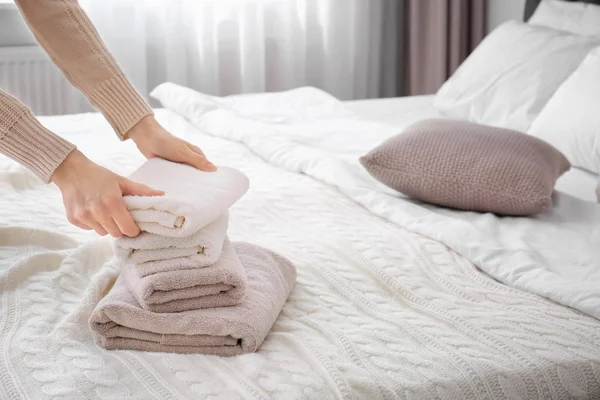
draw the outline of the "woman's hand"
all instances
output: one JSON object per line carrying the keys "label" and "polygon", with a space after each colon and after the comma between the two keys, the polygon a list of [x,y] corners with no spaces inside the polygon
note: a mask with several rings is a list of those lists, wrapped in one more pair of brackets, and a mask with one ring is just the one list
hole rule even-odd
{"label": "woman's hand", "polygon": [[[61,164],[54,173],[51,179],[59,188],[62,194],[69,222],[83,229],[96,231],[101,236],[108,234],[114,237],[128,236],[135,237],[141,232],[126,208],[123,195],[157,196],[164,195],[162,191],[152,189],[142,184],[131,181],[112,172],[90,161],[76,149]],[[126,138],[131,138],[145,158],[159,157],[175,162],[184,163],[208,172],[216,171],[216,167],[209,162],[200,148],[174,136],[167,131],[151,116],[147,116],[127,132]]]}
{"label": "woman's hand", "polygon": [[187,164],[201,170],[211,172],[216,171],[216,167],[208,160],[200,148],[185,141],[171,134],[167,131],[157,122],[153,116],[146,116],[131,129],[127,133],[126,137],[132,139],[140,151],[146,158],[159,157],[170,161]]}
{"label": "woman's hand", "polygon": [[65,159],[52,175],[51,179],[61,191],[69,222],[83,229],[89,230],[93,229],[101,236],[108,234],[114,237],[120,237],[124,235],[131,237],[137,236],[141,232],[126,208],[123,196],[128,195],[150,196],[163,195],[162,191],[152,189],[142,184],[131,181],[112,172],[94,163],[88,159],[76,149]]}

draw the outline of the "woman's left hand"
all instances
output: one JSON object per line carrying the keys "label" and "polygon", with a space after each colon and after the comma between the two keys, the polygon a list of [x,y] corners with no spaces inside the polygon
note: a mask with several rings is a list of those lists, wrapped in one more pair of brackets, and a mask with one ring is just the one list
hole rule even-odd
{"label": "woman's left hand", "polygon": [[126,136],[134,141],[137,147],[146,158],[159,157],[170,161],[187,164],[201,170],[209,172],[213,172],[217,169],[206,157],[200,148],[171,134],[160,125],[153,116],[147,116],[141,120],[131,129],[127,132]]}

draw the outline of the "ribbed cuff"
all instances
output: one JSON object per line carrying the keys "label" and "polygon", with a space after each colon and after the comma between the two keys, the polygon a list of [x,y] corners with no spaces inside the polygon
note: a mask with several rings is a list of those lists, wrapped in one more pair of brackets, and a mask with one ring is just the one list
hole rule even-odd
{"label": "ribbed cuff", "polygon": [[72,151],[76,149],[76,146],[46,129],[30,112],[25,112],[12,126],[6,135],[0,138],[0,147],[6,155],[32,171],[41,179],[47,184],[56,169]]}
{"label": "ribbed cuff", "polygon": [[96,90],[89,94],[89,100],[105,117],[109,122],[121,140],[127,132],[143,118],[148,115],[152,115],[153,111],[128,80],[128,79],[120,74],[100,84]]}

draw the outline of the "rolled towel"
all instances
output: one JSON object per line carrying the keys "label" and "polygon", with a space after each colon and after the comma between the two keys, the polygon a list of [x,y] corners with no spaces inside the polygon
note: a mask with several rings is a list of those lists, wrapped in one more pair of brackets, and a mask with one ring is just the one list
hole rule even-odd
{"label": "rolled towel", "polygon": [[296,269],[290,261],[266,249],[246,243],[234,243],[234,249],[247,272],[249,286],[248,293],[243,302],[236,306],[194,310],[177,313],[155,313],[145,310],[140,307],[121,274],[110,291],[97,305],[90,318],[90,325],[98,344],[107,349],[116,349],[161,352],[196,353],[225,356],[233,356],[258,350],[274,323],[293,287],[296,279]]}
{"label": "rolled towel", "polygon": [[159,272],[148,271],[143,265],[125,265],[122,272],[134,297],[141,308],[158,313],[171,313],[196,309],[231,306],[241,303],[247,291],[247,279],[245,270],[234,250],[230,241],[226,238],[220,256],[213,265],[201,267],[181,268],[175,266]]}
{"label": "rolled towel", "polygon": [[133,268],[141,268],[147,274],[170,271],[176,269],[202,267],[214,264],[219,258],[226,235],[228,226],[228,213],[226,212],[205,227],[189,236],[178,238],[168,237],[147,232],[143,232],[134,238],[122,237],[114,241],[114,249],[118,260],[123,264],[133,264]]}
{"label": "rolled towel", "polygon": [[165,191],[165,196],[124,196],[125,203],[133,218],[142,231],[173,237],[182,237],[191,235],[217,219],[245,194],[249,186],[248,178],[240,171],[227,167],[218,167],[217,172],[205,172],[184,164],[175,163],[159,158],[151,158],[129,176],[131,180],[148,185],[153,188]]}

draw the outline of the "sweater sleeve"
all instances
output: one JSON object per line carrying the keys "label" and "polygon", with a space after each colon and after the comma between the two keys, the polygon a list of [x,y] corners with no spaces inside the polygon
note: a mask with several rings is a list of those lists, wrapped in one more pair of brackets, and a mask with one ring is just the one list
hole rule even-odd
{"label": "sweater sleeve", "polygon": [[126,132],[144,117],[152,114],[152,110],[136,90],[120,69],[116,61],[105,46],[91,22],[76,0],[15,0],[18,6],[39,43],[42,45],[53,61],[63,72],[67,79],[85,95],[89,100],[108,120],[122,141]]}
{"label": "sweater sleeve", "polygon": [[0,152],[6,155],[31,170],[41,179],[45,182],[49,182],[54,171],[71,152],[75,149],[74,145],[51,132],[41,125],[28,108],[15,98],[0,90]]}

